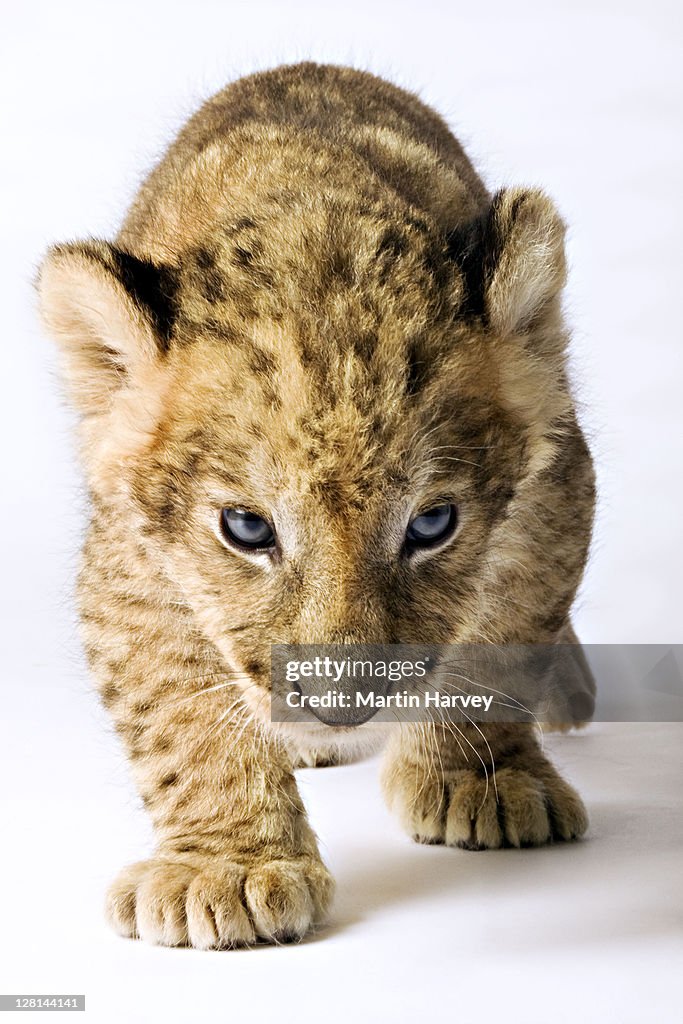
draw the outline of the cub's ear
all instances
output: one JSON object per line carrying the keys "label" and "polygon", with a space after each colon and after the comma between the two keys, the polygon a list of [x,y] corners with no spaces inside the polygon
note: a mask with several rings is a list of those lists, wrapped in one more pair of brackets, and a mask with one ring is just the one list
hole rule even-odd
{"label": "cub's ear", "polygon": [[505,334],[523,331],[538,321],[559,295],[566,278],[564,244],[565,226],[553,203],[542,191],[533,189],[504,189],[495,194],[489,209],[476,220],[449,233],[449,253],[462,270],[464,289],[463,313],[482,317],[491,330]]}
{"label": "cub's ear", "polygon": [[117,390],[134,378],[136,369],[161,357],[168,348],[175,320],[177,281],[173,268],[156,264],[97,240],[56,246],[49,250],[39,271],[37,282],[40,311],[45,325],[60,345],[68,393],[74,407],[84,415],[95,415],[107,411]]}

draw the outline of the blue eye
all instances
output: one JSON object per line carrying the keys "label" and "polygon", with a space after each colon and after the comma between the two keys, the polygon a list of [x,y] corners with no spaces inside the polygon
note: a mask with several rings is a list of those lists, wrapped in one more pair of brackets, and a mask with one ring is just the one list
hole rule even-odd
{"label": "blue eye", "polygon": [[457,507],[449,502],[434,507],[417,516],[410,522],[406,534],[406,539],[411,549],[430,547],[446,539],[452,535],[457,524]]}
{"label": "blue eye", "polygon": [[253,550],[262,550],[272,548],[275,543],[275,537],[272,527],[264,518],[245,510],[237,508],[222,508],[220,520],[222,532],[226,540],[238,547]]}

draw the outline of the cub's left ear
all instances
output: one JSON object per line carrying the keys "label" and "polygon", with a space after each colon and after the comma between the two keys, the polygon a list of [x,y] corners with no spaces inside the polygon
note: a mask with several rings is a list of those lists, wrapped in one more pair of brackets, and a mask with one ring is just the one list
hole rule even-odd
{"label": "cub's left ear", "polygon": [[566,280],[566,264],[564,248],[565,226],[552,201],[540,189],[502,189],[494,196],[489,210],[474,222],[456,229],[449,235],[449,247],[452,256],[460,266],[463,276],[465,309],[471,314],[480,315],[492,330],[504,334],[519,332],[531,327],[558,296]]}
{"label": "cub's left ear", "polygon": [[103,241],[92,240],[55,246],[49,250],[40,269],[37,282],[40,309],[44,323],[59,345],[68,396],[73,406],[84,416],[97,416],[108,411],[117,392],[134,380],[137,372],[163,354],[169,344],[175,319],[177,280],[173,268],[159,265]]}

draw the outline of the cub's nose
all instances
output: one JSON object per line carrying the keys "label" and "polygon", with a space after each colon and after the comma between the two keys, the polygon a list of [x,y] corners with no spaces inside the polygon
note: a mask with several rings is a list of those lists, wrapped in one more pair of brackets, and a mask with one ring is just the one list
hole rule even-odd
{"label": "cub's nose", "polygon": [[317,721],[332,728],[352,728],[366,723],[382,708],[393,684],[386,670],[387,652],[383,645],[361,643],[348,631],[338,632],[334,643],[274,645],[272,649],[272,688],[271,713],[274,721]]}
{"label": "cub's nose", "polygon": [[350,694],[348,703],[341,707],[311,707],[312,714],[322,723],[331,727],[357,727],[370,720],[376,713],[376,709],[373,705],[358,706],[355,701],[355,694]]}
{"label": "cub's nose", "polygon": [[368,700],[363,690],[354,684],[339,682],[326,688],[319,683],[303,681],[292,684],[292,688],[299,696],[299,707],[325,725],[334,728],[347,728],[359,726],[370,720],[376,714],[377,708],[372,700]]}

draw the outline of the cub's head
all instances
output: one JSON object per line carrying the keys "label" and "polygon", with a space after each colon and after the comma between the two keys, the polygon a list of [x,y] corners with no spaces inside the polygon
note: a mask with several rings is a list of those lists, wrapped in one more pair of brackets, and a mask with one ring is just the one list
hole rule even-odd
{"label": "cub's head", "polygon": [[501,191],[479,217],[449,232],[415,214],[375,207],[343,208],[321,200],[302,210],[234,218],[166,265],[99,241],[57,246],[49,252],[38,279],[42,315],[61,348],[68,393],[81,418],[84,458],[96,511],[142,543],[230,665],[260,687],[268,687],[271,643],[342,642],[455,642],[459,640],[548,639],[563,627],[585,558],[592,502],[591,464],[573,415],[564,372],[564,335],[558,306],[565,273],[562,223],[550,201],[538,191]]}

